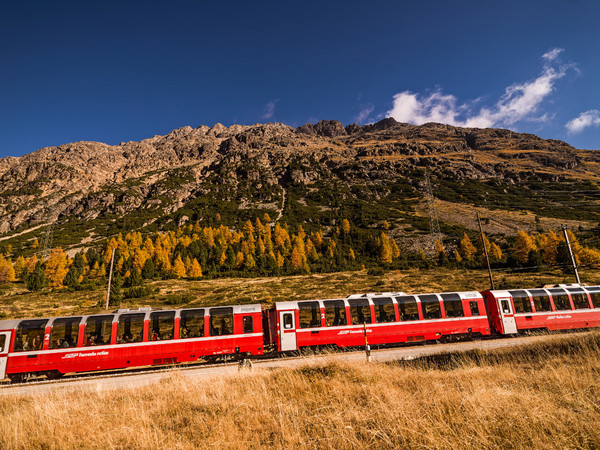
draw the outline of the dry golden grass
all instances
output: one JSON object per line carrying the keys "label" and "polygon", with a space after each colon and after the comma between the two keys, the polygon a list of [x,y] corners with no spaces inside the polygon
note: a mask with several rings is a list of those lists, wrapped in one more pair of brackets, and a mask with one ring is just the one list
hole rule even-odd
{"label": "dry golden grass", "polygon": [[151,388],[101,392],[56,393],[0,399],[0,445],[4,448],[225,448],[494,448],[598,448],[600,444],[600,392],[598,360],[600,356],[600,334],[594,333],[520,347],[495,351],[448,355],[410,362],[379,364],[337,363],[253,373],[248,372],[207,382],[184,378],[176,374]]}
{"label": "dry golden grass", "polygon": [[[150,306],[156,308],[178,308],[194,306],[208,306],[255,303],[261,303],[266,306],[276,301],[340,298],[354,293],[373,292],[399,292],[416,293],[489,289],[488,272],[480,270],[434,268],[430,270],[387,271],[381,276],[368,275],[366,270],[361,271],[265,278],[232,278],[208,279],[196,281],[176,280],[157,281],[149,284],[154,288],[158,288],[159,292],[147,298],[124,300],[121,308],[136,308],[142,306]],[[103,310],[102,306],[106,293],[105,289],[93,291],[76,292],[60,291],[42,294],[29,292],[22,287],[0,293],[0,312],[4,312],[8,318],[93,314]],[[529,273],[498,273],[494,275],[496,284],[516,288],[536,287],[544,284],[574,282],[574,276],[558,271]],[[586,270],[580,272],[582,281],[591,284],[600,284],[600,270]],[[175,305],[165,303],[168,296],[174,294],[191,294],[193,300]]]}
{"label": "dry golden grass", "polygon": [[[434,204],[438,218],[445,223],[451,224],[478,231],[477,212],[483,217],[492,218],[488,223],[482,223],[483,230],[487,235],[502,234],[509,236],[514,235],[520,230],[532,233],[541,228],[545,230],[559,230],[564,223],[569,229],[575,230],[580,228],[589,229],[597,226],[594,222],[578,220],[560,219],[548,217],[540,217],[529,211],[501,210],[497,209],[493,210],[480,206],[475,206],[467,204],[461,204],[435,199]],[[417,214],[427,218],[429,205],[424,202],[417,206]]]}

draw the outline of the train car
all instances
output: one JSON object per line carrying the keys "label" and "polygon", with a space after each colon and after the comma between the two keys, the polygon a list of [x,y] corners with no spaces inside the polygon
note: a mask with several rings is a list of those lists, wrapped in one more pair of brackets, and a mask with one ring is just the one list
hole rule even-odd
{"label": "train car", "polygon": [[262,311],[260,305],[252,305],[153,311],[148,308],[133,310],[121,310],[111,313],[73,317],[0,321],[0,380],[7,376],[12,380],[20,380],[42,375],[53,378],[69,373],[86,372],[191,362],[201,359],[210,360],[229,355],[259,355],[263,353]]}
{"label": "train car", "polygon": [[561,330],[600,327],[600,286],[585,287],[575,284],[568,285],[554,285],[536,289],[504,290],[493,290],[483,292],[492,330],[500,334],[516,334],[520,332],[531,330]]}
{"label": "train car", "polygon": [[350,347],[364,345],[365,328],[369,345],[385,345],[419,341],[444,339],[451,337],[481,335],[490,335],[490,329],[483,298],[479,292],[452,292],[447,293],[416,295],[407,295],[402,293],[382,294],[366,294],[340,299],[282,302],[275,303],[271,309],[266,312],[270,329],[269,335],[276,350],[284,352],[297,350],[304,347],[325,346]]}

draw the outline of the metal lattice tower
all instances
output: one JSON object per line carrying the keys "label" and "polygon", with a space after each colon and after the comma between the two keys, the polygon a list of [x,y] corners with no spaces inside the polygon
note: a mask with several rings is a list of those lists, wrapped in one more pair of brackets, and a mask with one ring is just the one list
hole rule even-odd
{"label": "metal lattice tower", "polygon": [[52,247],[53,235],[55,224],[58,218],[58,202],[52,205],[49,200],[45,213],[45,218],[48,223],[45,229],[40,246],[40,258],[45,259],[49,256]]}
{"label": "metal lattice tower", "polygon": [[435,244],[435,240],[439,238],[441,235],[437,213],[435,208],[433,192],[431,182],[430,183],[429,171],[425,168],[425,194],[428,204],[429,215],[431,236],[432,236],[432,246],[436,245]]}

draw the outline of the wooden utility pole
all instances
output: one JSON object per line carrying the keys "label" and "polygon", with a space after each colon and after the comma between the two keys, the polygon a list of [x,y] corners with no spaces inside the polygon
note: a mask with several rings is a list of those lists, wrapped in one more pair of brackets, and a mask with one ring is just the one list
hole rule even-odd
{"label": "wooden utility pole", "polygon": [[364,332],[365,346],[365,350],[367,362],[371,362],[371,354],[370,347],[368,344],[367,331],[366,322],[363,322]]}
{"label": "wooden utility pole", "polygon": [[562,225],[562,229],[564,236],[565,240],[569,253],[573,267],[577,283],[577,284],[581,284],[576,262],[570,243],[568,236],[567,229],[566,225]]}
{"label": "wooden utility pole", "polygon": [[113,267],[115,251],[117,249],[113,249],[112,252],[110,268],[109,274],[108,285],[106,303],[106,308],[104,309],[108,310],[109,308],[109,304],[110,292],[112,276]]}
{"label": "wooden utility pole", "polygon": [[480,217],[478,210],[476,213],[479,227],[482,244],[484,251],[486,261],[489,275],[489,278],[492,291],[493,290],[495,289],[492,275],[491,268],[489,260],[487,248],[485,244]]}

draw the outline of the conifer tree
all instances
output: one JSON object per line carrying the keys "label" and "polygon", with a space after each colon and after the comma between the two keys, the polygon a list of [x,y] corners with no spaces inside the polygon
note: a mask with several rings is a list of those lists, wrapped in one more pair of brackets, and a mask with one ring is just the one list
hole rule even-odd
{"label": "conifer tree", "polygon": [[143,281],[142,276],[140,272],[137,268],[133,268],[130,273],[129,278],[128,284],[130,287],[139,286],[143,284]]}
{"label": "conifer tree", "polygon": [[27,278],[26,282],[28,290],[35,292],[42,290],[46,285],[47,282],[44,270],[41,261],[38,261],[33,271]]}
{"label": "conifer tree", "polygon": [[245,258],[244,263],[244,267],[248,269],[252,269],[256,267],[256,263],[254,258],[252,254],[250,252]]}
{"label": "conifer tree", "polygon": [[64,286],[74,287],[78,285],[79,285],[79,278],[80,274],[76,266],[75,265],[71,265],[63,281]]}
{"label": "conifer tree", "polygon": [[143,279],[153,279],[155,275],[155,268],[153,260],[149,257],[145,262],[142,271],[141,276],[142,274]]}
{"label": "conifer tree", "polygon": [[109,301],[109,306],[118,307],[123,299],[123,295],[122,290],[123,280],[120,274],[117,273],[112,277],[111,281]]}

